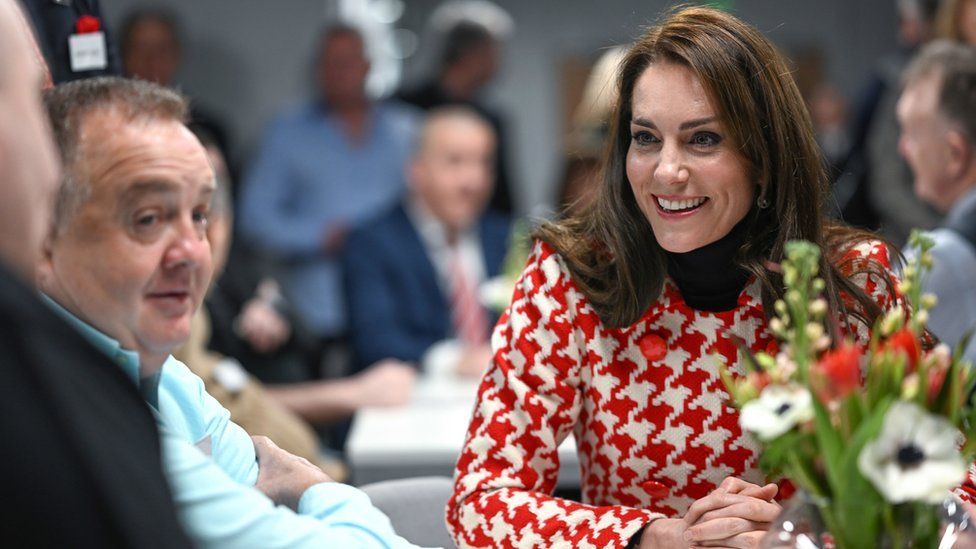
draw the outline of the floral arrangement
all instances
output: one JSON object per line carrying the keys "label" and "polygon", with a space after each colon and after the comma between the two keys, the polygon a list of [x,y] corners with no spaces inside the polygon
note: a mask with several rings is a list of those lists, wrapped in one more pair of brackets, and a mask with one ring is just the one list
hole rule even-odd
{"label": "floral arrangement", "polygon": [[789,243],[781,266],[786,290],[783,300],[778,300],[769,327],[780,343],[777,353],[746,354],[747,373],[736,377],[724,366],[721,375],[737,407],[741,408],[740,425],[761,443],[760,467],[773,477],[785,477],[807,493],[814,502],[835,546],[842,549],[882,546],[901,547],[940,547],[940,505],[964,480],[976,448],[976,411],[969,400],[976,378],[971,367],[959,358],[966,341],[953,353],[942,343],[924,351],[926,319],[937,298],[921,291],[923,279],[931,265],[931,240],[916,231],[909,242],[920,252],[906,267],[897,288],[905,301],[876,322],[867,350],[832,335],[836,322],[821,294],[826,284],[818,277],[820,250],[804,240]]}

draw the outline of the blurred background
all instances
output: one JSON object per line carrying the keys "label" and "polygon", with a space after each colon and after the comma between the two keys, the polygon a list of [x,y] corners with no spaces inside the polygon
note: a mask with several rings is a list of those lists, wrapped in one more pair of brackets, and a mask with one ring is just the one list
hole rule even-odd
{"label": "blurred background", "polygon": [[[118,32],[126,15],[137,8],[164,7],[178,17],[184,56],[175,78],[179,86],[226,127],[231,155],[245,170],[266,126],[276,112],[309,96],[314,84],[310,74],[319,31],[326,21],[344,19],[365,29],[373,67],[368,86],[374,95],[386,95],[403,86],[408,87],[429,72],[437,46],[428,18],[442,2],[435,0],[279,0],[271,3],[248,0],[169,0],[163,4],[134,0],[110,0],[101,5],[110,28]],[[509,38],[501,46],[498,73],[483,93],[484,101],[505,115],[505,142],[516,214],[540,215],[553,210],[563,174],[572,114],[581,99],[587,76],[595,60],[610,47],[627,43],[674,2],[660,1],[586,0],[534,1],[499,0],[495,2],[512,16]],[[898,18],[895,0],[731,0],[717,3],[757,26],[797,63],[797,78],[807,94],[822,86],[825,118],[842,118],[853,108],[881,58],[898,49]]]}

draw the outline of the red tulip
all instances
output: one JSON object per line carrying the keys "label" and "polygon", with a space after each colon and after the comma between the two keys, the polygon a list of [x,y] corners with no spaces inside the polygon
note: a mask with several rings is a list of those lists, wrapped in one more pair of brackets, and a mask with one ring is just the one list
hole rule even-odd
{"label": "red tulip", "polygon": [[825,353],[814,367],[815,381],[819,386],[817,391],[822,400],[827,401],[844,398],[860,386],[861,380],[860,360],[862,355],[862,349],[856,345],[844,344]]}
{"label": "red tulip", "polygon": [[906,357],[907,365],[906,375],[914,372],[921,357],[921,346],[917,337],[909,328],[905,327],[897,331],[888,338],[883,347],[883,350],[895,353],[901,353]]}

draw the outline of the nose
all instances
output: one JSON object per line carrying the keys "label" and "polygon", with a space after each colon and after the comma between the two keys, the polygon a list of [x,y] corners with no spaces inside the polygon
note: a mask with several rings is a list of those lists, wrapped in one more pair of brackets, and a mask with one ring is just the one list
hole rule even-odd
{"label": "nose", "polygon": [[200,265],[202,259],[210,254],[209,244],[205,231],[194,221],[191,214],[186,220],[174,225],[174,233],[164,256],[164,266],[168,269],[182,268],[193,269]]}
{"label": "nose", "polygon": [[684,158],[678,145],[674,143],[666,143],[662,147],[658,163],[655,169],[654,176],[657,181],[666,185],[681,184],[687,182],[689,174],[687,167],[684,164]]}

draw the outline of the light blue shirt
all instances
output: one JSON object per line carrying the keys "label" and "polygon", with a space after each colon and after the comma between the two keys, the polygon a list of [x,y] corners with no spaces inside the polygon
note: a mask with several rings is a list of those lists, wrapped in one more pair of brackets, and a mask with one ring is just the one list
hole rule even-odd
{"label": "light blue shirt", "polygon": [[[976,251],[964,237],[951,229],[941,228],[926,233],[936,242],[931,251],[934,263],[931,272],[922,282],[924,291],[935,294],[938,299],[936,307],[931,311],[928,326],[931,331],[954,350],[964,334],[976,324]],[[948,220],[958,215],[973,215],[976,210],[976,189],[972,189],[957,202],[946,216]],[[976,342],[972,340],[962,356],[976,366]],[[907,250],[906,256],[914,256],[914,250]]]}
{"label": "light blue shirt", "polygon": [[248,434],[229,419],[229,412],[205,392],[203,382],[178,360],[170,356],[157,374],[140,379],[139,356],[79,319],[50,299],[44,300],[94,345],[114,360],[137,385],[156,417],[160,432],[164,471],[170,483],[179,514],[188,533],[199,547],[242,548],[320,548],[324,547],[361,548],[397,548],[413,546],[395,534],[387,517],[372,505],[364,493],[350,486],[338,483],[321,483],[308,488],[300,498],[297,515],[288,508],[277,506],[254,487],[258,476],[258,465],[253,444]]}
{"label": "light blue shirt", "polygon": [[363,142],[351,142],[337,118],[317,103],[309,103],[278,116],[267,131],[257,157],[243,185],[238,223],[243,236],[278,258],[283,264],[281,279],[284,289],[310,330],[318,336],[338,336],[347,328],[339,256],[326,254],[322,248],[324,237],[334,227],[351,227],[386,209],[399,199],[405,188],[404,171],[411,152],[419,118],[413,108],[394,102],[380,102],[372,107]]}

